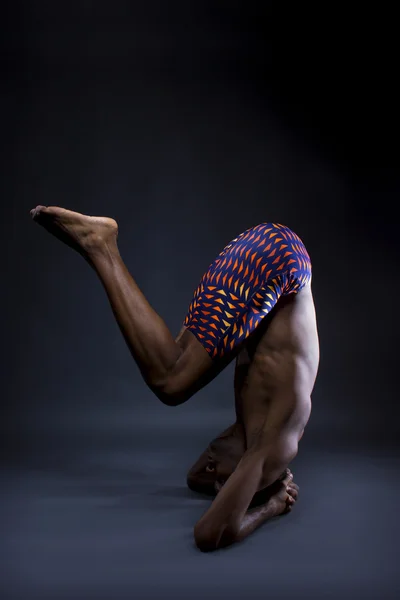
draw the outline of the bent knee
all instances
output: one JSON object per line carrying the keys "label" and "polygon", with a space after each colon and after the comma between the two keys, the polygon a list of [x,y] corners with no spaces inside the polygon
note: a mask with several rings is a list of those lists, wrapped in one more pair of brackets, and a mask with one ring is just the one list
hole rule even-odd
{"label": "bent knee", "polygon": [[175,406],[181,404],[186,401],[196,393],[206,382],[204,377],[212,365],[212,360],[202,346],[192,334],[188,339],[184,339],[184,334],[180,342],[181,348],[181,352],[174,364],[166,371],[149,380],[145,380],[148,386],[163,403],[169,406]]}
{"label": "bent knee", "polygon": [[185,402],[190,398],[192,394],[187,387],[179,384],[174,377],[167,377],[163,382],[155,384],[150,382],[148,386],[162,403],[168,406],[176,406]]}
{"label": "bent knee", "polygon": [[153,377],[146,379],[146,383],[151,390],[162,403],[168,406],[176,406],[186,401],[189,397],[188,387],[182,377],[180,372],[176,367],[158,377]]}

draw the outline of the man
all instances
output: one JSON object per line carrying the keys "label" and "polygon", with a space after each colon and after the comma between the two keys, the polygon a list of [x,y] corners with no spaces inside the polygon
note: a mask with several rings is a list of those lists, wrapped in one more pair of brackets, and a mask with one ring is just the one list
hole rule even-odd
{"label": "man", "polygon": [[213,550],[241,540],[267,519],[289,511],[296,501],[298,490],[288,466],[295,456],[311,410],[311,394],[318,369],[319,349],[315,311],[311,289],[311,266],[308,254],[300,238],[285,226],[273,223],[263,223],[246,230],[226,246],[204,275],[195,293],[179,335],[174,339],[164,322],[149,304],[125,266],[117,246],[118,225],[112,218],[87,216],[58,207],[37,206],[31,213],[32,218],[50,232],[80,253],[95,271],[103,284],[116,320],[147,385],[163,403],[173,407],[183,403],[210,381],[232,360],[236,358],[235,383],[236,422],[213,441],[188,473],[188,485],[193,489],[216,492],[216,498],[194,528],[195,543],[201,551]]}

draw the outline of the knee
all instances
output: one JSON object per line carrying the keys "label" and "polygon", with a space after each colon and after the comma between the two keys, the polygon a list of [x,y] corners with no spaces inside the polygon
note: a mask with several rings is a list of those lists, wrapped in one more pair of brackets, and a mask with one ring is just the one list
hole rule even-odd
{"label": "knee", "polygon": [[168,406],[176,406],[185,402],[191,397],[190,391],[179,383],[174,376],[167,376],[161,381],[147,381],[148,386],[162,403]]}

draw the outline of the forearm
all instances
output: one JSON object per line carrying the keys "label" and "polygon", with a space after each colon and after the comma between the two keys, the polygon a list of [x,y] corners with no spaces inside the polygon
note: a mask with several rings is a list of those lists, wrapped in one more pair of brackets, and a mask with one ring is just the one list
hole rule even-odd
{"label": "forearm", "polygon": [[219,547],[224,547],[236,542],[240,542],[266,521],[281,514],[285,511],[287,499],[281,496],[286,487],[290,477],[289,472],[286,468],[279,478],[270,486],[262,490],[255,495],[248,509],[243,516],[235,530],[227,528],[223,531],[219,543]]}
{"label": "forearm", "polygon": [[[268,459],[261,453],[246,452],[235,471],[227,481],[208,510],[196,524],[194,533],[197,546],[204,551],[214,550],[222,546],[226,546],[239,540],[246,536],[261,523],[272,515],[273,508],[269,503],[250,509],[250,505],[256,494],[279,479],[283,470],[282,465],[287,465],[290,461],[286,455],[278,459],[272,457]],[[263,481],[271,482],[265,485]]]}
{"label": "forearm", "polygon": [[256,529],[266,521],[276,516],[277,512],[273,499],[269,499],[267,503],[247,511],[243,517],[239,527],[238,531],[233,534],[227,530],[222,535],[218,547],[225,547],[234,543],[242,541]]}

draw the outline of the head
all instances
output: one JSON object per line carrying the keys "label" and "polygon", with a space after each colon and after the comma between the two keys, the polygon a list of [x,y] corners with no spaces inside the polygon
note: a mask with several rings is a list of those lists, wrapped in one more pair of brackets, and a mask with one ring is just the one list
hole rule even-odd
{"label": "head", "polygon": [[244,453],[246,448],[246,441],[244,429],[242,426],[236,424],[211,441],[203,455],[196,464],[196,473],[195,477],[197,491],[212,493],[218,492],[236,468]]}
{"label": "head", "polygon": [[221,488],[236,468],[242,457],[245,451],[245,440],[237,435],[236,436],[222,437],[215,438],[208,446],[208,463],[206,467],[206,471],[215,477],[215,487],[217,492]]}

